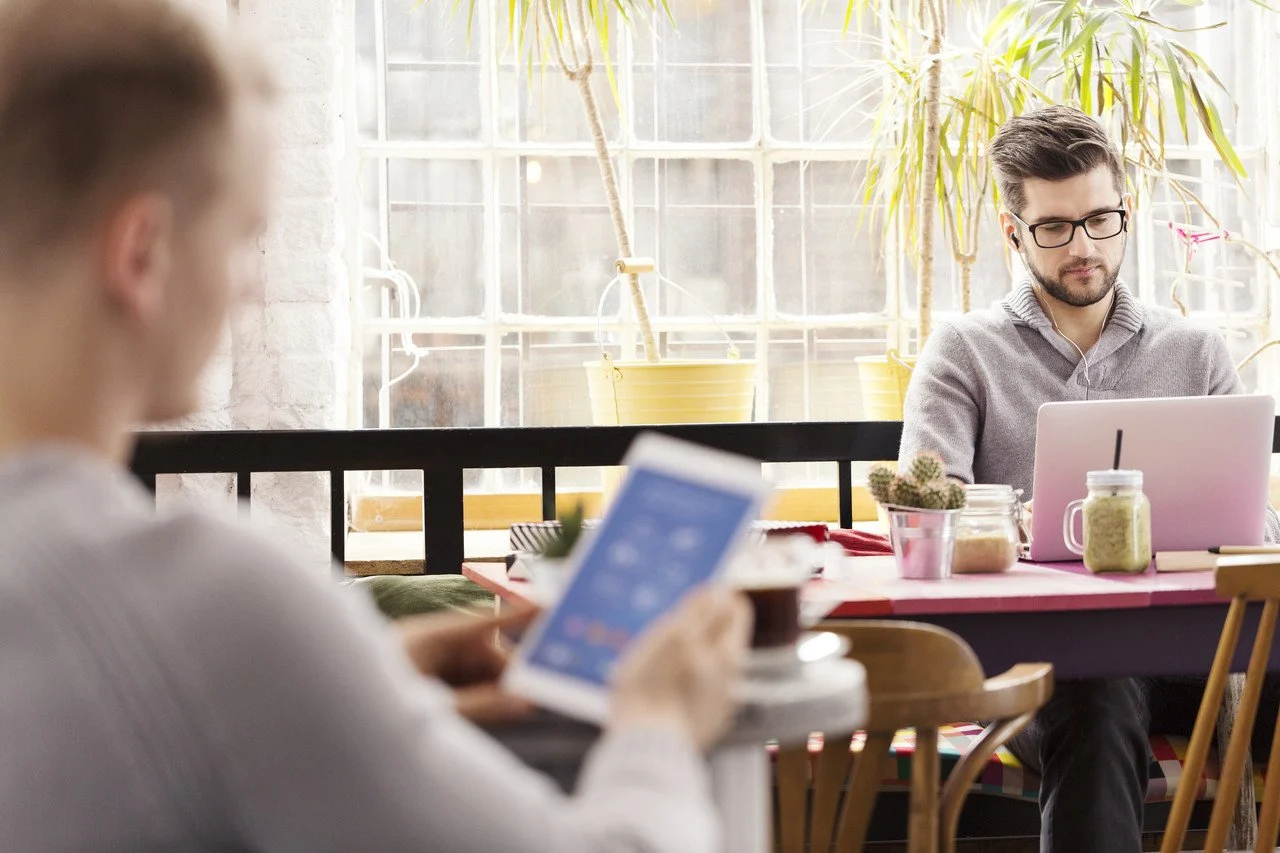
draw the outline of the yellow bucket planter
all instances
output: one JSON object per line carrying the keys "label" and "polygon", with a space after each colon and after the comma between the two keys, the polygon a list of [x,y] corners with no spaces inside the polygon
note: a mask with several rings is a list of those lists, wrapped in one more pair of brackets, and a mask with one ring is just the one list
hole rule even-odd
{"label": "yellow bucket planter", "polygon": [[865,416],[868,420],[902,420],[905,394],[916,362],[916,357],[902,357],[893,349],[883,356],[860,356],[855,359],[858,368]]}
{"label": "yellow bucket planter", "polygon": [[753,360],[676,360],[653,363],[642,361],[617,361],[606,358],[585,363],[594,425],[663,425],[697,423],[739,423],[752,421],[756,368]]}

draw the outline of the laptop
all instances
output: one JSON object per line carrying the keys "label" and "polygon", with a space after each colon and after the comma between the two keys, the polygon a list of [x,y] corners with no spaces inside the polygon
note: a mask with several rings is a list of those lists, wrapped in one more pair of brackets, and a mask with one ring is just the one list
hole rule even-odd
{"label": "laptop", "polygon": [[1123,430],[1121,468],[1143,471],[1143,490],[1151,505],[1153,551],[1190,551],[1222,545],[1257,545],[1263,543],[1275,417],[1275,399],[1268,394],[1060,402],[1041,405],[1037,417],[1030,558],[1035,561],[1078,561],[1063,541],[1063,514],[1069,502],[1086,496],[1087,471],[1112,468],[1117,430]]}

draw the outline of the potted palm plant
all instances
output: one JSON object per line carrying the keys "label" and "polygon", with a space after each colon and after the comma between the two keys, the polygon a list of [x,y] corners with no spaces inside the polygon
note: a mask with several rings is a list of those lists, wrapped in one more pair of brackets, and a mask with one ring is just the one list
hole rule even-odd
{"label": "potted palm plant", "polygon": [[[1191,140],[1193,125],[1210,141],[1221,163],[1239,182],[1246,170],[1227,136],[1215,99],[1230,100],[1230,93],[1206,60],[1188,47],[1185,37],[1196,29],[1176,28],[1159,20],[1165,0],[1019,0],[1002,6],[970,2],[959,7],[964,20],[949,22],[946,0],[848,0],[845,25],[877,43],[880,55],[866,71],[884,81],[884,95],[874,116],[870,158],[861,190],[871,226],[901,228],[916,276],[918,316],[916,343],[922,348],[932,329],[935,243],[939,226],[958,268],[961,311],[971,309],[972,273],[979,254],[978,231],[985,215],[997,213],[1000,200],[985,154],[997,129],[1010,117],[1040,105],[1067,102],[1100,119],[1122,146],[1140,197],[1160,187],[1182,204],[1187,222],[1197,213],[1216,225],[1220,219],[1193,190],[1166,169],[1166,141]],[[900,420],[902,397],[913,359],[893,353],[859,359],[865,405],[871,417]],[[883,35],[869,36],[863,26],[869,21],[885,27]],[[960,31],[978,44],[961,46],[952,34]],[[1250,243],[1238,241],[1248,249],[1266,256]]]}
{"label": "potted palm plant", "polygon": [[[644,360],[622,361],[607,356],[585,363],[594,421],[597,425],[748,421],[753,417],[755,362],[737,358],[737,349],[730,342],[728,358],[721,360],[664,360],[660,353],[639,275],[655,271],[654,261],[635,253],[591,76],[598,56],[603,62],[616,96],[617,90],[609,54],[614,20],[628,26],[652,22],[659,15],[672,19],[667,0],[508,0],[507,7],[509,34],[532,68],[556,67],[578,92],[594,148],[616,242],[618,278],[625,281],[631,313],[643,344]],[[474,22],[476,0],[469,0],[468,21]]]}

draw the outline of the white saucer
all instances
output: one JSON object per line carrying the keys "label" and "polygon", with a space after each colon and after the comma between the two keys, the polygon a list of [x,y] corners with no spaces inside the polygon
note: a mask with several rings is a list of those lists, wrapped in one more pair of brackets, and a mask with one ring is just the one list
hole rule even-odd
{"label": "white saucer", "polygon": [[801,665],[846,655],[850,645],[849,640],[842,635],[831,632],[803,632],[795,644],[776,648],[754,649],[749,652],[745,670],[748,677],[778,677],[793,674]]}

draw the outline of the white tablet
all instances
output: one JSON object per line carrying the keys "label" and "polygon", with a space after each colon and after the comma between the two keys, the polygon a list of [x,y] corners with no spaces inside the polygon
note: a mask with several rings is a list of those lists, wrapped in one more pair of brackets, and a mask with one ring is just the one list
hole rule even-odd
{"label": "white tablet", "polygon": [[507,690],[563,714],[601,724],[607,718],[610,678],[615,662],[637,636],[692,589],[719,576],[770,492],[758,461],[647,432],[636,439],[623,461],[629,472],[601,525],[574,548],[566,568],[570,576],[559,602],[532,625],[507,668],[502,681]]}

